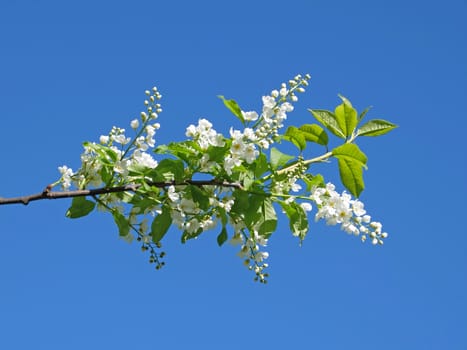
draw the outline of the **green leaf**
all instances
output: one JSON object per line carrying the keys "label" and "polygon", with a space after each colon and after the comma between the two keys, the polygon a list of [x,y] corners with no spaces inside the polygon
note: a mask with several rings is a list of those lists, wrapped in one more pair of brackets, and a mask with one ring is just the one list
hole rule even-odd
{"label": "green leaf", "polygon": [[[234,203],[229,214],[231,214],[232,217],[238,216],[242,216],[245,210],[245,208],[247,208],[249,204],[249,196],[247,192],[245,191],[239,191],[235,190],[232,194],[234,198]],[[236,214],[234,215],[232,216],[232,214]]]}
{"label": "green leaf", "polygon": [[324,186],[324,179],[322,175],[320,174],[314,175],[307,173],[302,178],[306,185],[307,189],[307,191],[312,191],[310,190],[314,187],[320,187]]}
{"label": "green leaf", "polygon": [[189,187],[191,192],[193,201],[197,203],[200,208],[204,210],[208,209],[210,205],[209,202],[209,198],[210,196],[208,195],[201,189],[197,186],[191,185]]}
{"label": "green leaf", "polygon": [[385,134],[394,129],[398,126],[387,121],[379,119],[374,119],[369,121],[363,125],[358,129],[357,134],[359,136],[377,136]]}
{"label": "green leaf", "polygon": [[101,172],[99,172],[103,182],[107,185],[110,183],[113,177],[113,166],[105,165],[103,165],[100,171]]}
{"label": "green leaf", "polygon": [[134,209],[137,209],[137,212],[140,213],[144,212],[149,208],[151,208],[159,204],[160,204],[160,202],[157,196],[156,196],[152,193],[153,192],[149,193],[140,189],[138,194],[133,196],[130,202],[128,203],[132,204]]}
{"label": "green leaf", "polygon": [[298,236],[302,242],[305,237],[309,228],[308,219],[306,213],[300,205],[294,202],[290,203],[283,201],[279,201],[279,203],[285,212],[289,220],[289,226],[294,236]]}
{"label": "green leaf", "polygon": [[194,158],[192,157],[197,157],[198,149],[197,151],[198,146],[196,143],[190,140],[180,142],[173,142],[166,145],[160,145],[153,151],[157,154],[171,154],[176,157],[183,160],[188,163]]}
{"label": "green leaf", "polygon": [[305,138],[306,141],[311,142],[312,142],[325,146],[328,144],[328,136],[324,129],[319,126],[320,125],[314,124],[305,124],[299,127],[299,129]]}
{"label": "green leaf", "polygon": [[202,233],[203,233],[203,229],[201,228],[200,228],[195,232],[188,232],[186,229],[183,233],[181,239],[181,243],[185,244],[187,240],[193,239],[197,237]]}
{"label": "green leaf", "polygon": [[365,110],[363,110],[360,114],[358,118],[358,122],[360,122],[372,107],[373,106],[368,106],[370,107],[365,108]]}
{"label": "green leaf", "polygon": [[363,168],[366,168],[367,156],[354,144],[349,144],[347,143],[336,148],[332,151],[333,155],[338,159],[338,165],[342,184],[357,198],[364,189],[363,174]]}
{"label": "green leaf", "polygon": [[332,155],[339,159],[348,159],[352,161],[357,162],[363,166],[365,166],[367,162],[367,158],[366,156],[359,148],[356,144],[348,143],[342,144],[344,145],[339,146],[332,150]]}
{"label": "green leaf", "polygon": [[147,172],[148,174],[149,168],[146,166],[142,165],[138,163],[134,163],[136,164],[133,164],[128,167],[129,175],[132,176],[144,176]]}
{"label": "green leaf", "polygon": [[238,104],[237,104],[235,100],[231,99],[229,100],[225,99],[225,97],[221,95],[218,95],[218,96],[223,102],[226,107],[244,124],[245,121],[243,115],[242,116],[242,111]]}
{"label": "green leaf", "polygon": [[248,170],[244,169],[246,170],[241,171],[239,175],[238,180],[241,184],[242,183],[244,189],[247,190],[251,187],[254,182],[254,173],[252,170]]}
{"label": "green leaf", "polygon": [[262,175],[269,170],[269,164],[266,156],[264,153],[260,153],[260,154],[254,163],[255,165],[254,169],[254,173],[255,177],[259,178]]}
{"label": "green leaf", "polygon": [[332,133],[338,137],[345,139],[346,137],[344,133],[340,127],[337,121],[336,117],[332,112],[325,110],[313,110],[309,109],[309,110],[318,122],[319,122],[325,127]]}
{"label": "green leaf", "polygon": [[217,237],[217,242],[219,246],[221,246],[227,241],[228,237],[227,231],[225,226],[224,226],[221,231],[219,235]]}
{"label": "green leaf", "polygon": [[360,193],[363,191],[364,187],[363,174],[363,170],[362,166],[359,162],[346,158],[338,159],[338,164],[340,175],[341,180],[344,186],[348,189],[350,193],[356,197],[359,197]]}
{"label": "green leaf", "polygon": [[342,131],[346,137],[351,136],[358,122],[357,117],[357,111],[353,107],[349,100],[344,97],[339,95],[343,102],[342,104],[336,107],[335,112],[336,119],[339,126]]}
{"label": "green leaf", "polygon": [[91,149],[99,155],[101,159],[100,160],[105,164],[111,164],[115,163],[118,159],[119,157],[115,151],[108,146],[103,145],[94,143],[87,142],[83,142],[83,146]]}
{"label": "green leaf", "polygon": [[170,227],[172,223],[171,213],[170,212],[171,208],[164,206],[161,213],[155,217],[151,225],[151,234],[153,242],[156,243],[160,241],[164,236]]}
{"label": "green leaf", "polygon": [[281,167],[285,165],[285,164],[296,157],[292,156],[283,153],[274,147],[272,147],[271,150],[270,157],[270,161],[272,169],[272,170],[276,170]]}
{"label": "green leaf", "polygon": [[95,206],[95,202],[87,200],[85,197],[74,197],[72,201],[72,203],[70,207],[67,211],[65,215],[69,218],[77,218],[82,217],[87,215],[93,210]]}
{"label": "green leaf", "polygon": [[166,158],[166,159],[161,160],[156,168],[151,170],[147,175],[155,182],[161,182],[171,180],[180,181],[184,181],[184,166],[182,161],[177,159],[170,159]]}
{"label": "green leaf", "polygon": [[306,147],[306,141],[305,137],[302,132],[298,128],[294,126],[289,126],[284,134],[284,139],[285,139],[292,142],[300,151],[303,151]]}
{"label": "green leaf", "polygon": [[260,208],[264,200],[264,197],[259,195],[249,195],[247,205],[242,208],[241,207],[243,214],[244,212],[244,221],[246,225],[248,228],[252,228],[259,220],[261,214],[260,213],[261,209]]}
{"label": "green leaf", "polygon": [[260,195],[251,195],[247,209],[243,208],[245,215],[245,219],[244,221],[247,227],[251,230],[256,230],[258,234],[264,237],[269,237],[271,233],[275,231],[277,226],[277,215],[273,206],[272,200],[268,197]]}
{"label": "green leaf", "polygon": [[230,142],[225,142],[225,145],[222,147],[217,147],[213,146],[209,147],[207,151],[204,151],[208,154],[209,158],[209,162],[210,161],[218,163],[223,163],[223,161],[226,157],[226,154],[230,148]]}
{"label": "green leaf", "polygon": [[260,219],[258,227],[258,231],[259,235],[267,238],[276,230],[277,226],[277,215],[274,208],[272,200],[268,197],[266,197],[263,202],[261,206],[261,212]]}
{"label": "green leaf", "polygon": [[130,227],[129,223],[127,218],[117,210],[113,210],[112,213],[115,222],[119,230],[119,234],[121,237],[125,237],[129,235]]}

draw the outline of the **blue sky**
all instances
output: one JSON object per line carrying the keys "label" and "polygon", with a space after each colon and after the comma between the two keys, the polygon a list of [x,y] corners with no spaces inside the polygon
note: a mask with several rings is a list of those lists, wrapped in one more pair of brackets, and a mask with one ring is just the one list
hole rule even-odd
{"label": "blue sky", "polygon": [[[382,221],[390,236],[383,248],[364,244],[335,228],[316,223],[301,249],[283,222],[269,244],[271,277],[267,287],[254,282],[231,246],[217,247],[214,232],[181,246],[177,230],[168,233],[166,268],[156,273],[136,244],[129,245],[119,239],[111,217],[99,212],[77,221],[64,218],[69,200],[33,202],[28,206],[1,206],[0,211],[0,349],[196,348],[227,349],[246,347],[340,349],[467,349],[467,234],[464,223],[467,172],[465,134],[467,128],[464,107],[467,95],[466,1],[244,1],[228,2],[84,1],[78,2],[50,1],[12,1],[0,3],[0,121],[2,158],[0,196],[6,197],[39,192],[58,177],[57,167],[63,164],[78,168],[82,141],[95,140],[114,125],[125,127],[143,108],[144,90],[157,84],[164,96],[158,144],[184,139],[184,127],[202,117],[210,119],[218,130],[227,130],[233,120],[216,97],[220,94],[234,98],[247,109],[260,109],[262,96],[298,73],[311,73],[311,85],[288,119],[297,125],[311,120],[305,108],[335,108],[338,92],[348,97],[359,110],[372,105],[371,117],[387,119],[401,126],[389,135],[360,143],[370,159],[365,176],[367,188],[361,197],[369,211]],[[327,168],[328,178],[335,179],[336,165]]]}

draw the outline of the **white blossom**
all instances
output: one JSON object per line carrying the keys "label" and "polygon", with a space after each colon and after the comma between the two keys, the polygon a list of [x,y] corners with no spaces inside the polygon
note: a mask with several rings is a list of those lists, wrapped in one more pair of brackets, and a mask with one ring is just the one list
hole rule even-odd
{"label": "white blossom", "polygon": [[258,113],[254,111],[250,111],[246,112],[242,111],[242,115],[244,119],[244,120],[249,121],[256,121],[258,118]]}
{"label": "white blossom", "polygon": [[62,176],[61,178],[62,184],[61,182],[62,188],[62,189],[66,191],[67,190],[71,187],[71,183],[73,174],[73,170],[65,165],[62,166],[57,168]]}
{"label": "white blossom", "polygon": [[180,196],[176,191],[174,186],[172,185],[170,186],[169,186],[167,190],[167,194],[169,198],[172,202],[176,202],[179,201],[180,197]]}
{"label": "white blossom", "polygon": [[137,119],[133,119],[135,120],[132,120],[130,124],[131,128],[136,129],[134,130],[138,129],[139,125],[139,121]]}
{"label": "white blossom", "polygon": [[308,212],[312,210],[312,206],[311,204],[307,202],[304,202],[300,204],[300,205],[305,212]]}
{"label": "white blossom", "polygon": [[143,151],[136,150],[133,154],[133,162],[134,164],[138,164],[149,168],[156,168],[158,164],[156,160],[155,161],[151,155]]}

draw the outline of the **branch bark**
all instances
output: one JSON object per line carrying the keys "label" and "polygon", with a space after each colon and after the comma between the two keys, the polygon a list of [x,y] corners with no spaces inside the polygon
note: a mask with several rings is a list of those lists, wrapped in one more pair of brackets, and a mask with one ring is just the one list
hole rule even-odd
{"label": "branch bark", "polygon": [[[127,185],[105,188],[106,187],[100,188],[83,190],[63,191],[51,191],[51,187],[47,186],[45,190],[40,193],[18,197],[6,198],[0,197],[0,205],[17,204],[21,204],[26,205],[33,201],[48,199],[57,199],[77,197],[92,196],[111,193],[131,191],[132,192],[136,192],[141,185],[139,184],[129,184]],[[148,185],[160,188],[175,186],[192,185],[201,187],[206,185],[211,186],[218,186],[234,188],[242,190],[244,189],[240,183],[230,183],[230,182],[213,179],[211,180],[187,180],[180,182],[171,181],[165,182],[148,182]]]}

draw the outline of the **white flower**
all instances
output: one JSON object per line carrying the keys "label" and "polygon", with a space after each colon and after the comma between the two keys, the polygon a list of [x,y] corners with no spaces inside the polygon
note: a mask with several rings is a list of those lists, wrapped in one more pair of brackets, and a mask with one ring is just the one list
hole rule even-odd
{"label": "white flower", "polygon": [[155,135],[155,128],[153,126],[149,125],[147,125],[145,129],[148,137],[151,137]]}
{"label": "white flower", "polygon": [[242,111],[242,115],[245,120],[248,121],[254,121],[258,119],[258,113],[254,111],[250,111],[246,112]]}
{"label": "white flower", "polygon": [[243,134],[248,140],[255,142],[258,138],[253,129],[249,128],[245,128]]}
{"label": "white flower", "polygon": [[236,254],[241,258],[248,258],[250,255],[250,248],[248,246],[244,245],[240,248],[242,249]]}
{"label": "white flower", "polygon": [[231,136],[231,138],[235,141],[242,141],[243,139],[243,133],[238,130],[234,130],[233,128],[230,128],[229,132]]}
{"label": "white flower", "polygon": [[359,229],[353,224],[350,222],[345,222],[347,223],[343,223],[341,228],[346,232],[350,234],[354,234],[354,235],[358,236],[360,233]]}
{"label": "white flower", "polygon": [[254,231],[254,241],[257,243],[262,246],[266,246],[268,241],[269,240],[263,237],[264,236],[259,235],[257,231]]}
{"label": "white flower", "polygon": [[113,135],[112,137],[115,142],[120,144],[124,145],[130,142],[131,140],[131,138],[126,138],[124,134],[120,134],[118,135]]}
{"label": "white flower", "polygon": [[63,190],[65,190],[65,191],[69,189],[71,185],[71,177],[73,176],[73,172],[71,168],[69,168],[65,165],[58,167],[58,169],[62,176],[61,181],[62,185],[61,185]]}
{"label": "white flower", "polygon": [[148,226],[148,219],[146,218],[144,219],[143,220],[140,225],[140,231],[143,232],[147,232],[149,227]]}
{"label": "white flower", "polygon": [[128,172],[128,166],[130,162],[128,159],[123,159],[125,160],[117,161],[114,166],[114,171],[120,174],[126,175]]}
{"label": "white flower", "polygon": [[354,200],[352,203],[352,209],[355,215],[359,217],[364,215],[366,212],[364,209],[364,205],[361,201],[357,200]]}
{"label": "white flower", "polygon": [[175,191],[175,187],[173,186],[169,186],[167,192],[167,194],[169,198],[172,202],[176,202],[180,199],[180,195]]}
{"label": "white flower", "polygon": [[109,141],[109,136],[101,135],[99,139],[100,143],[103,144],[107,144]]}
{"label": "white flower", "polygon": [[288,102],[283,102],[285,103],[281,104],[280,109],[281,110],[285,112],[292,112],[294,108],[293,105]]}
{"label": "white flower", "polygon": [[302,188],[301,185],[300,185],[295,182],[291,184],[291,191],[294,192],[299,192],[301,189]]}
{"label": "white flower", "polygon": [[232,155],[240,157],[242,157],[243,154],[245,149],[245,145],[242,139],[234,139],[233,143],[232,141],[230,152],[231,150]]}
{"label": "white flower", "polygon": [[145,142],[146,140],[144,136],[139,136],[135,141],[135,143],[136,147],[142,150],[142,151],[146,151],[148,149],[148,145]]}
{"label": "white flower", "polygon": [[258,141],[258,145],[262,148],[264,149],[268,149],[269,147],[269,142],[265,139],[261,139],[263,140]]}
{"label": "white flower", "polygon": [[234,203],[234,200],[232,199],[228,199],[224,197],[221,202],[216,203],[227,212],[230,212],[232,207]]}
{"label": "white flower", "polygon": [[197,133],[197,131],[196,127],[192,124],[187,127],[185,135],[188,137],[192,138],[196,137]]}
{"label": "white flower", "polygon": [[244,243],[244,238],[242,234],[238,232],[231,238],[230,243],[230,244],[235,245],[239,245]]}
{"label": "white flower", "polygon": [[179,229],[183,229],[185,216],[184,214],[176,210],[172,210],[171,212],[171,216],[173,224],[179,228]]}
{"label": "white flower", "polygon": [[185,229],[188,233],[193,234],[191,233],[196,233],[200,227],[200,225],[199,221],[195,218],[194,218],[189,221],[185,223]]}
{"label": "white flower", "polygon": [[200,134],[204,133],[208,131],[212,128],[212,123],[210,122],[206,119],[202,118],[203,119],[199,119],[198,124],[197,130]]}
{"label": "white flower", "polygon": [[253,163],[256,158],[258,157],[260,151],[256,150],[255,145],[250,143],[244,148],[243,157],[248,164],[249,164]]}
{"label": "white flower", "polygon": [[158,162],[157,161],[153,159],[151,155],[145,152],[138,150],[136,150],[133,154],[133,163],[134,163],[151,168],[156,168],[158,164]]}
{"label": "white flower", "polygon": [[240,164],[242,163],[241,159],[235,156],[232,156],[230,155],[226,157],[224,161],[224,168],[228,175],[231,175],[232,173],[232,169],[236,166],[242,165]]}
{"label": "white flower", "polygon": [[271,96],[263,96],[262,98],[263,106],[263,112],[265,107],[267,109],[272,109],[274,108],[276,104],[276,100]]}
{"label": "white flower", "polygon": [[139,121],[137,119],[133,119],[135,120],[132,120],[130,124],[131,128],[135,129],[136,130],[139,126]]}
{"label": "white flower", "polygon": [[192,214],[196,214],[199,211],[195,202],[190,199],[184,198],[182,198],[182,199],[179,206],[180,210],[184,213]]}
{"label": "white flower", "polygon": [[215,221],[211,218],[207,218],[200,223],[200,227],[204,230],[209,230],[215,227],[216,225],[216,221]]}
{"label": "white flower", "polygon": [[263,260],[268,258],[269,257],[269,253],[267,252],[263,252],[259,251],[255,254],[254,258],[256,262],[262,262]]}
{"label": "white flower", "polygon": [[300,204],[300,205],[305,212],[308,212],[312,210],[312,206],[311,204],[307,202],[304,202]]}

